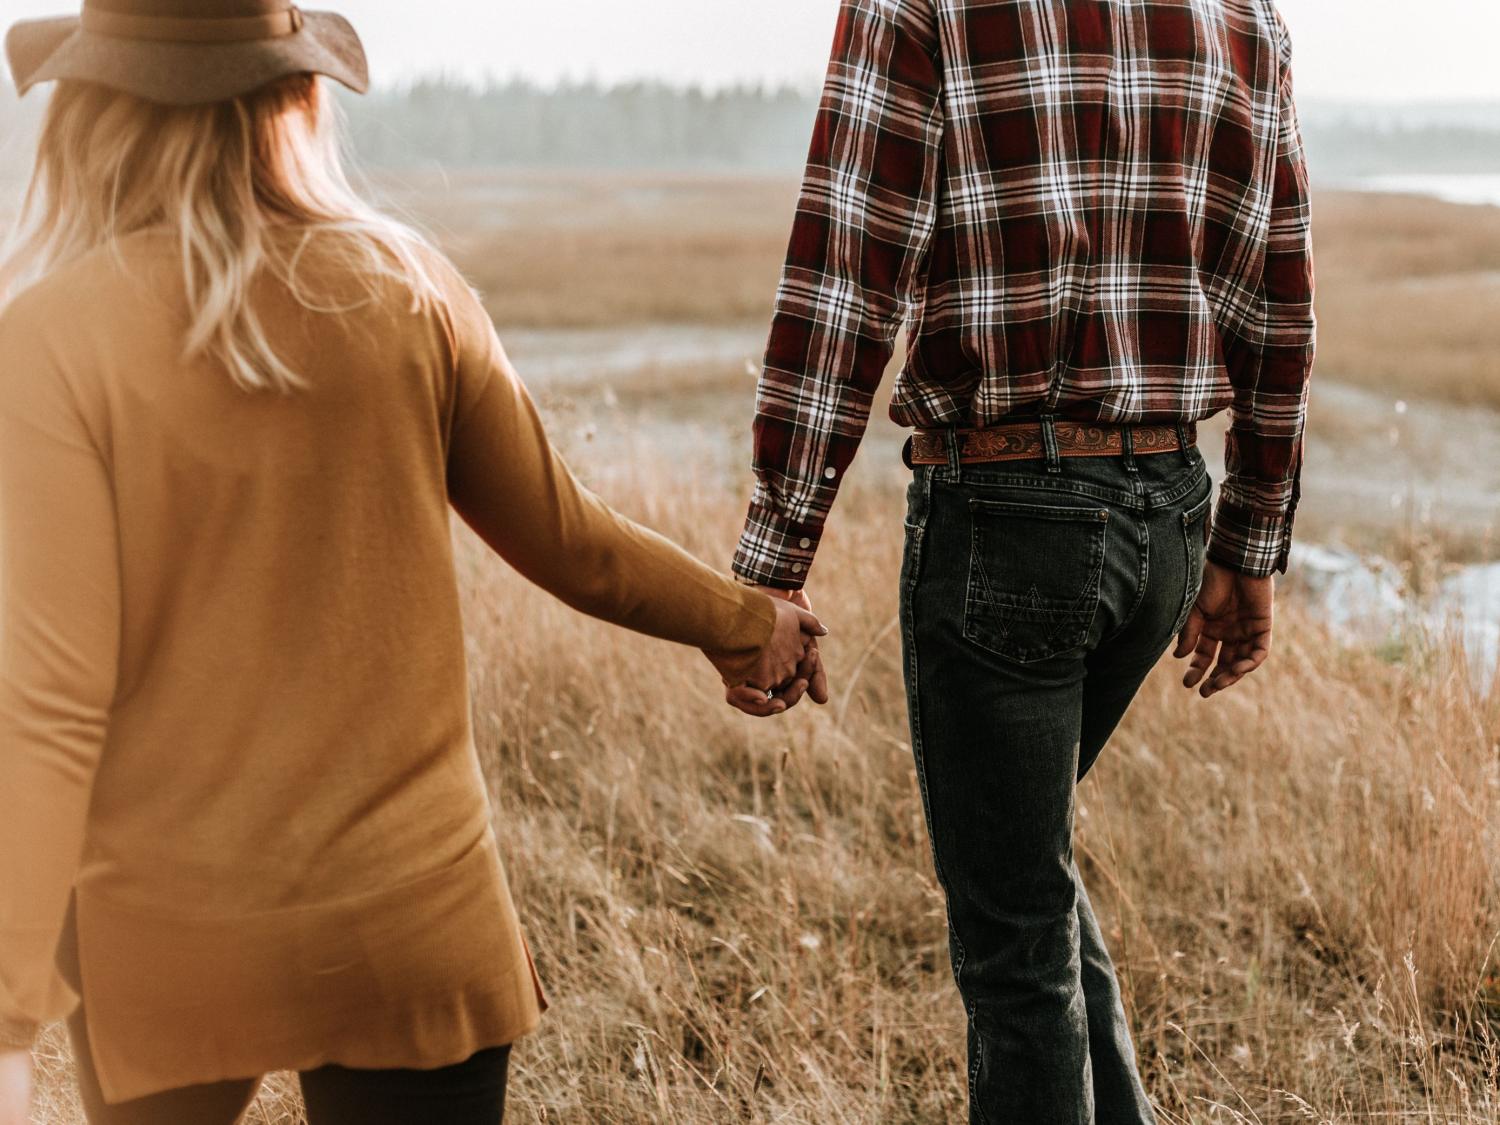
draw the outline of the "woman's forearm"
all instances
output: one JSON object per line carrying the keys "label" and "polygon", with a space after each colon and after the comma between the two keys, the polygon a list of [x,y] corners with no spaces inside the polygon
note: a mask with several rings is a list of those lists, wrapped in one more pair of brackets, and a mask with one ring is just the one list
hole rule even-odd
{"label": "woman's forearm", "polygon": [[774,608],[763,594],[740,586],[661,536],[620,515],[579,483],[550,443],[536,408],[507,364],[497,370],[455,427],[450,455],[449,490],[455,508],[483,540],[527,578],[584,613],[648,635],[716,652],[753,652],[767,641],[774,625]]}

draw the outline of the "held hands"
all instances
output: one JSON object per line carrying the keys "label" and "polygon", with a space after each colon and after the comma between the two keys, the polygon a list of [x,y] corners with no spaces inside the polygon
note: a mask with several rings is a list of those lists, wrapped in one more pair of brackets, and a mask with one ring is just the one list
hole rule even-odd
{"label": "held hands", "polygon": [[771,639],[759,655],[757,666],[749,676],[742,667],[734,669],[711,656],[726,684],[726,702],[751,716],[768,717],[781,714],[797,704],[808,693],[819,705],[828,701],[826,674],[822,669],[817,639],[829,633],[813,614],[805,593],[761,587],[762,592],[775,599],[776,623]]}
{"label": "held hands", "polygon": [[1274,611],[1274,578],[1255,578],[1230,570],[1211,561],[1206,564],[1201,592],[1180,635],[1174,658],[1192,657],[1183,685],[1190,689],[1197,687],[1205,699],[1234,686],[1265,663],[1271,651]]}
{"label": "held hands", "polygon": [[29,1125],[33,1082],[33,1056],[29,1049],[0,1048],[0,1125]]}

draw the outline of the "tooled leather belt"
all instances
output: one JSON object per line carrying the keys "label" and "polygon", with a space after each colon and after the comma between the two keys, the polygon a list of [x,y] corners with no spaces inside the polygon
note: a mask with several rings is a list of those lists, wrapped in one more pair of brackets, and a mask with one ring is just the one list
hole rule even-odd
{"label": "tooled leather belt", "polygon": [[[1083,423],[1058,419],[1053,423],[1059,457],[1077,457],[1123,455],[1126,447],[1126,433],[1128,429],[1134,455],[1146,455],[1171,452],[1183,449],[1176,425],[1143,424],[1128,426],[1097,423]],[[1002,424],[986,428],[953,431],[960,444],[960,462],[976,463],[1047,458],[1043,424],[1036,421]],[[908,441],[905,458],[908,465],[940,465],[949,463],[949,430],[917,430]],[[1183,427],[1189,448],[1197,443],[1197,426],[1190,423]]]}

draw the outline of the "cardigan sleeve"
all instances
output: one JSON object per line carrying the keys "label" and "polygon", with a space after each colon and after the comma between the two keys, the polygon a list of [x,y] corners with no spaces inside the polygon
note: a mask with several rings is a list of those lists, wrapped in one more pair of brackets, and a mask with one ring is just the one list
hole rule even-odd
{"label": "cardigan sleeve", "polygon": [[768,597],[707,566],[670,541],[618,513],[580,483],[551,444],[534,403],[509,360],[482,305],[466,287],[450,302],[457,375],[448,467],[449,496],[454,507],[483,540],[522,575],[579,611],[635,631],[738,660],[746,679],[775,627],[775,606]]}
{"label": "cardigan sleeve", "polygon": [[116,681],[120,627],[119,550],[110,475],[55,358],[14,304],[0,320],[0,805],[0,1046],[28,1046],[40,1025],[65,1016],[77,999],[54,969],[54,957],[82,850],[89,797],[104,743]]}

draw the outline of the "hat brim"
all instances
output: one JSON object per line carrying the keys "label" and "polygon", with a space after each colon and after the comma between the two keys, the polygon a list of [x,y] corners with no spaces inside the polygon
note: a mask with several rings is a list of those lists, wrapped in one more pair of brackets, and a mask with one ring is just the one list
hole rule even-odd
{"label": "hat brim", "polygon": [[204,104],[243,95],[293,73],[325,74],[362,95],[369,89],[368,63],[356,29],[343,17],[333,12],[308,11],[300,30],[290,35],[260,40],[223,43],[172,42],[109,37],[85,31],[77,17],[20,21],[6,35],[6,54],[15,83],[21,95],[39,83],[67,79],[93,82],[158,103],[173,105]]}

